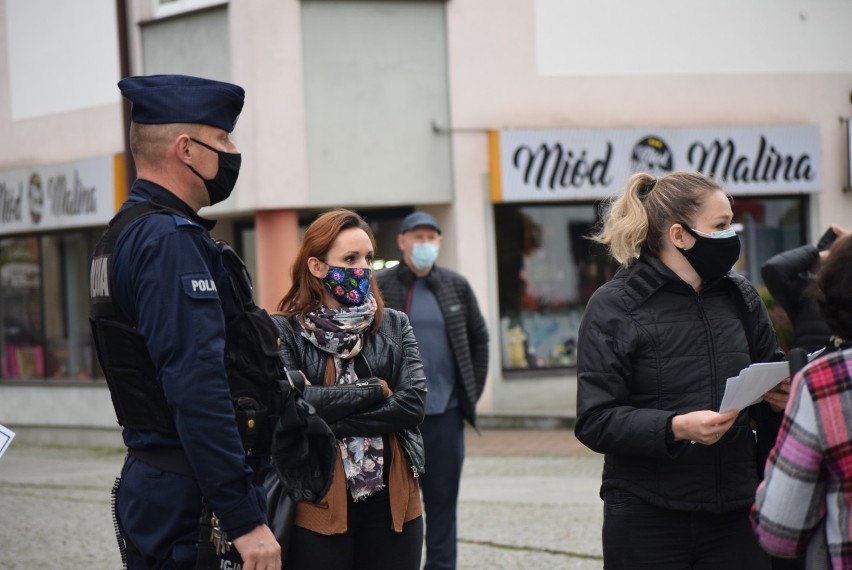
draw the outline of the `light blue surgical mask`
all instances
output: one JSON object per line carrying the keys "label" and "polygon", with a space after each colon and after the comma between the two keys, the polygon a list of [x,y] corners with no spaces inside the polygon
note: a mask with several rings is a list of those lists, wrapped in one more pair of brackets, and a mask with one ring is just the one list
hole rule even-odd
{"label": "light blue surgical mask", "polygon": [[439,245],[432,243],[416,243],[413,245],[412,256],[412,261],[416,268],[420,270],[426,270],[432,267],[437,259],[439,252]]}
{"label": "light blue surgical mask", "polygon": [[737,235],[735,229],[731,227],[725,230],[724,230],[707,233],[691,228],[693,233],[700,235],[704,237],[715,239],[720,239],[729,238]]}

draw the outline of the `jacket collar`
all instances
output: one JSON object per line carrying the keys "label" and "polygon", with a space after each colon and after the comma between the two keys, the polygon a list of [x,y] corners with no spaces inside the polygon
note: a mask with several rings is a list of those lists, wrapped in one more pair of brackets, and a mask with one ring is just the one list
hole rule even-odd
{"label": "jacket collar", "polygon": [[[692,292],[692,288],[658,258],[644,249],[638,258],[627,268],[621,271],[626,271],[624,287],[632,308],[640,305],[660,289],[669,284],[674,287],[682,287]],[[730,270],[722,279],[734,285],[737,291],[742,297],[749,312],[753,312],[762,301],[757,291],[746,278]],[[711,287],[715,284],[711,283]]]}
{"label": "jacket collar", "polygon": [[736,287],[743,299],[749,312],[753,312],[762,301],[759,294],[754,286],[744,277],[738,274],[733,271],[729,271],[725,278],[732,282]]}
{"label": "jacket collar", "polygon": [[[402,259],[398,266],[398,279],[406,288],[411,287],[418,277]],[[439,281],[438,276],[439,270],[437,265],[433,265],[432,269],[428,275],[422,277],[430,288],[433,290]]]}
{"label": "jacket collar", "polygon": [[642,304],[667,283],[676,280],[680,281],[679,277],[656,257],[643,250],[638,259],[632,262],[630,266],[620,269],[619,273],[624,272],[624,290],[629,300],[630,308],[634,308]]}
{"label": "jacket collar", "polygon": [[191,207],[174,194],[167,189],[157,184],[147,180],[141,179],[137,179],[132,186],[130,195],[127,201],[139,201],[150,200],[153,202],[177,211],[184,216],[193,222],[201,226],[209,231],[215,227],[216,221],[207,219],[202,217]]}

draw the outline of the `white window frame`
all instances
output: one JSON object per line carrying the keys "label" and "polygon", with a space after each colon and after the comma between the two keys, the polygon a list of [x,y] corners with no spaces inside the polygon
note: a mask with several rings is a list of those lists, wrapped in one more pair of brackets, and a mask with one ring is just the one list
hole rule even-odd
{"label": "white window frame", "polygon": [[156,19],[167,17],[199,9],[228,4],[228,0],[152,0],[153,16]]}

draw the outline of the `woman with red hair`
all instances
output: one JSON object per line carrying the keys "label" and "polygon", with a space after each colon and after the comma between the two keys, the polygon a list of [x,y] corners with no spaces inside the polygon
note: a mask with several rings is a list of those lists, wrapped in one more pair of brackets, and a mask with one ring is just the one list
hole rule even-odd
{"label": "woman with red hair", "polygon": [[294,570],[316,568],[390,570],[419,570],[423,533],[418,475],[424,470],[423,440],[417,427],[424,418],[425,379],[418,347],[406,314],[385,308],[371,269],[376,247],[370,226],[353,211],[338,209],[321,214],[307,229],[292,269],[293,284],[278,305],[279,314],[273,316],[280,333],[280,354],[287,370],[300,370],[308,380],[304,395],[337,437],[339,456],[331,488],[318,504],[299,502],[296,507],[294,527],[285,551],[286,568]]}

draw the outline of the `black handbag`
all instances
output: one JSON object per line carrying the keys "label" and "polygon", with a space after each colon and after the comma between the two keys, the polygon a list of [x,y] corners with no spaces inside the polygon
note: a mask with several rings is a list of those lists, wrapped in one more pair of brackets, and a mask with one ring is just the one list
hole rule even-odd
{"label": "black handbag", "polygon": [[299,501],[319,502],[331,486],[338,454],[336,439],[326,422],[316,414],[315,409],[303,398],[304,378],[299,371],[286,371],[284,380],[280,381],[282,398],[280,415],[273,437],[271,459],[273,468],[262,481],[267,494],[268,505],[267,514],[268,523],[282,548],[282,562],[285,557],[294,520],[296,505]]}
{"label": "black handbag", "polygon": [[285,491],[277,474],[274,470],[269,472],[263,482],[263,486],[266,492],[268,504],[267,515],[268,525],[275,536],[281,547],[283,563],[290,537],[295,515],[296,503]]}

